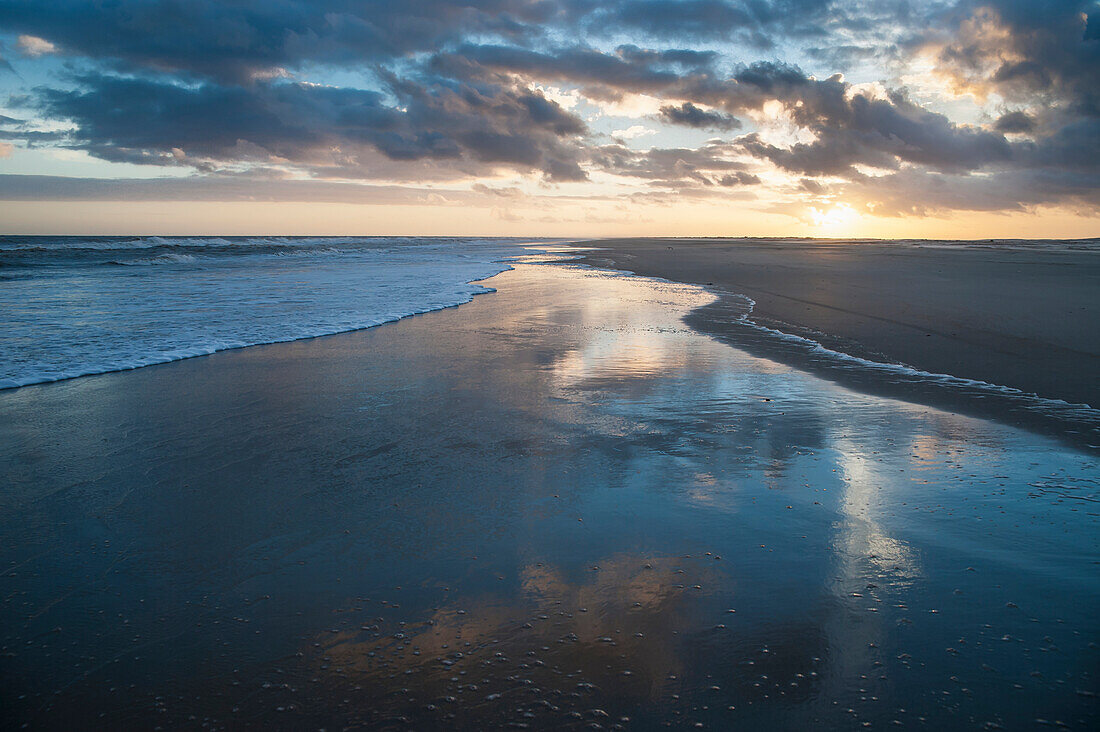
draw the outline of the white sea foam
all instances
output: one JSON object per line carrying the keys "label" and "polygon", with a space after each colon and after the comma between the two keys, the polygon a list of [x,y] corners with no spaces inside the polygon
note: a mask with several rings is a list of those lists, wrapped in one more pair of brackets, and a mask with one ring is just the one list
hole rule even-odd
{"label": "white sea foam", "polygon": [[172,252],[157,255],[157,256],[127,260],[112,260],[110,264],[126,266],[142,266],[192,263],[196,261],[196,257],[192,255]]}
{"label": "white sea foam", "polygon": [[138,239],[26,239],[4,242],[0,257],[6,276],[0,300],[4,328],[0,328],[0,389],[150,365],[252,345],[296,340],[375,326],[412,315],[462,304],[492,289],[474,283],[508,269],[508,259],[531,251],[514,241],[331,237],[310,239],[279,237],[244,239],[147,237]]}
{"label": "white sea foam", "polygon": [[1033,403],[1037,406],[1065,413],[1074,413],[1079,418],[1093,420],[1097,418],[1097,410],[1086,404],[1077,404],[1058,399],[1047,398],[1015,388],[949,374],[925,371],[905,364],[872,360],[831,349],[815,340],[762,325],[751,319],[751,312],[756,303],[753,299],[741,294],[731,296],[744,300],[747,305],[747,311],[739,316],[740,323],[746,327],[775,338],[796,344],[805,351],[835,362],[866,370],[872,370],[897,377],[935,383],[952,388],[985,391],[1016,399],[1022,399]]}

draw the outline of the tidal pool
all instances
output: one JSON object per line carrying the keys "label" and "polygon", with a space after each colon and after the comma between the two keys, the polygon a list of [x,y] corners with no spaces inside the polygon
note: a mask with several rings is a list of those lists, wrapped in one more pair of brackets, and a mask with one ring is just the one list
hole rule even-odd
{"label": "tidal pool", "polygon": [[533,727],[783,729],[884,727],[1032,729],[1041,724],[1096,728],[1100,599],[1097,455],[1055,439],[997,423],[855,391],[719,342],[687,328],[682,317],[714,299],[699,289],[532,259],[485,283],[498,289],[469,304],[365,331],[230,352],[152,367],[0,392],[0,702],[5,726],[61,729],[130,727],[455,728]]}

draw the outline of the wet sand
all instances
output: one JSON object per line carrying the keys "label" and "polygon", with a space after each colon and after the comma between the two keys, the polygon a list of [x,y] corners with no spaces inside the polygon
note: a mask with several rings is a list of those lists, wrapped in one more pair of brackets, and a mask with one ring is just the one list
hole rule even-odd
{"label": "wet sand", "polygon": [[703,290],[554,265],[522,265],[487,282],[498,290],[471,303],[366,331],[229,352],[164,365],[0,392],[0,707],[5,727],[72,728],[443,729],[616,727],[635,729],[784,729],[888,727],[1032,729],[1042,720],[1095,729],[1100,605],[1097,457],[1013,427],[852,390],[699,334],[682,320],[714,299]]}
{"label": "wet sand", "polygon": [[[988,382],[1055,399],[1100,407],[1100,267],[1100,250],[1059,250],[1046,245],[971,246],[862,242],[855,244],[816,240],[688,239],[619,239],[590,242],[601,249],[586,258],[590,263],[746,295],[756,301],[751,317],[761,324],[817,340],[829,348],[871,359],[904,363],[921,370]],[[720,317],[699,323],[717,335],[726,331]]]}

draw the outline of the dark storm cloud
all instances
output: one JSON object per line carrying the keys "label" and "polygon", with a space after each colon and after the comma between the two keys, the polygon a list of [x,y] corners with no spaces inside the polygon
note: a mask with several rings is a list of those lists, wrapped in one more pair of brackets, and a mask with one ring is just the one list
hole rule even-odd
{"label": "dark storm cloud", "polygon": [[823,22],[831,17],[830,10],[833,3],[828,0],[777,0],[773,3],[762,0],[733,1],[729,0],[623,0],[604,4],[589,15],[589,24],[639,31],[650,37],[728,40],[735,35],[759,47],[772,47],[772,35],[780,24],[782,35],[823,35]]}
{"label": "dark storm cloud", "polygon": [[719,57],[718,52],[675,48],[662,50],[644,49],[634,45],[627,44],[617,47],[617,55],[629,62],[638,64],[661,65],[672,65],[691,70],[702,70],[711,66]]}
{"label": "dark storm cloud", "polygon": [[554,180],[583,180],[573,139],[585,132],[585,124],[539,93],[524,90],[421,83],[389,76],[388,89],[399,104],[390,106],[381,92],[283,82],[257,83],[246,86],[206,84],[189,88],[166,81],[100,75],[84,77],[77,91],[44,90],[40,101],[48,115],[74,120],[73,145],[113,161],[174,163],[182,157],[216,161],[251,160],[354,169],[365,146],[393,160],[467,160],[541,171]]}
{"label": "dark storm cloud", "polygon": [[[432,59],[432,69],[439,73],[459,78],[476,79],[484,78],[487,72],[524,75],[546,80],[562,80],[584,84],[599,84],[623,91],[648,92],[666,89],[681,82],[681,71],[669,67],[667,62],[658,54],[648,55],[638,54],[635,47],[627,47],[614,54],[583,47],[561,48],[547,53],[512,46],[490,45],[464,45],[449,53],[439,54]],[[692,68],[709,63],[712,58],[704,53],[692,58]]]}
{"label": "dark storm cloud", "polygon": [[996,130],[1006,133],[1022,133],[1031,132],[1035,126],[1034,121],[1024,112],[1017,111],[1004,114],[998,118],[994,126]]}
{"label": "dark storm cloud", "polygon": [[767,102],[778,101],[791,110],[799,123],[806,125],[816,124],[823,119],[839,120],[848,114],[846,95],[850,87],[837,75],[821,81],[809,76],[796,66],[777,62],[757,62],[752,64],[738,66],[731,76],[725,77],[710,72],[683,76],[662,91],[668,96],[723,109],[734,115],[761,110]]}
{"label": "dark storm cloud", "polygon": [[810,28],[828,9],[826,0],[793,0],[734,2],[719,0],[624,0],[605,2],[582,0],[468,0],[457,2],[449,0],[368,0],[356,3],[350,0],[187,0],[115,0],[109,4],[82,0],[59,0],[47,4],[36,0],[3,0],[0,4],[0,28],[48,39],[63,53],[113,61],[128,67],[188,72],[220,79],[244,80],[259,72],[314,63],[354,66],[365,61],[384,62],[419,52],[436,51],[476,36],[526,44],[559,30],[573,36],[582,31],[595,37],[635,30],[660,39],[728,38],[736,29],[753,31],[763,46],[771,44],[762,34],[783,19],[789,28]]}
{"label": "dark storm cloud", "polygon": [[1074,114],[1100,117],[1100,5],[1094,0],[1049,0],[1040,3],[1023,0],[964,0],[949,17],[950,25],[940,46],[939,57],[943,68],[965,81],[1015,100],[1032,100],[1037,96],[1049,102],[1063,104]]}
{"label": "dark storm cloud", "polygon": [[107,3],[84,0],[3,0],[0,4],[0,26],[11,32],[43,37],[65,53],[110,60],[133,67],[192,72],[216,78],[242,80],[259,71],[312,63],[355,65],[366,61],[384,61],[418,52],[435,51],[474,37],[529,43],[552,35],[605,37],[634,32],[665,41],[707,39],[729,40],[738,31],[761,46],[771,46],[770,34],[821,34],[821,22],[830,16],[830,0],[562,0],[273,0],[117,0]]}
{"label": "dark storm cloud", "polygon": [[704,110],[689,102],[685,102],[678,106],[665,106],[660,109],[660,115],[664,120],[672,123],[700,129],[733,130],[742,126],[740,121],[731,115],[709,110]]}
{"label": "dark storm cloud", "polygon": [[478,0],[463,2],[444,0],[364,0],[236,0],[115,0],[108,4],[83,0],[3,0],[0,4],[0,28],[45,38],[67,53],[115,61],[134,67],[192,72],[217,78],[245,79],[257,71],[312,62],[350,65],[395,58],[419,51],[432,50],[472,34],[518,39],[533,33],[539,24],[551,22],[564,11],[552,3],[523,0]]}
{"label": "dark storm cloud", "polygon": [[946,116],[924,110],[900,93],[892,93],[888,99],[872,99],[859,93],[841,106],[819,115],[813,111],[802,115],[818,137],[813,143],[799,143],[784,149],[763,143],[756,134],[747,136],[741,142],[755,155],[767,158],[780,167],[795,172],[813,175],[839,175],[849,173],[852,165],[861,164],[882,168],[894,168],[901,162],[916,163],[939,171],[958,171],[975,170],[991,163],[1007,162],[1012,156],[1012,149],[1001,133],[954,125]]}
{"label": "dark storm cloud", "polygon": [[1043,136],[1039,137],[1033,142],[1021,143],[1018,147],[1019,152],[1018,160],[1021,165],[1032,168],[1046,168],[1054,170],[1100,172],[1100,118],[1086,118],[1072,121]]}

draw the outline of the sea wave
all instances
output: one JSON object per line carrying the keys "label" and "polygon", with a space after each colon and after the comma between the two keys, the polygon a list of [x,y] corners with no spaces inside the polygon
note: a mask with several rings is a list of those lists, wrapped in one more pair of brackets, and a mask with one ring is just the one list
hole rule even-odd
{"label": "sea wave", "polygon": [[321,237],[289,236],[246,236],[226,237],[204,236],[181,237],[161,236],[127,237],[74,237],[12,236],[0,236],[0,252],[47,251],[51,252],[112,251],[144,250],[162,248],[216,249],[229,248],[244,251],[272,248],[342,248],[417,247],[445,246],[468,242],[509,242],[508,238],[496,239],[461,237],[368,237],[346,236]]}
{"label": "sea wave", "polygon": [[220,339],[186,344],[129,357],[75,362],[66,367],[56,369],[36,370],[31,369],[10,377],[0,377],[0,390],[65,380],[85,376],[124,371],[253,346],[290,342],[361,330],[394,322],[412,316],[459,306],[472,300],[475,295],[495,292],[493,288],[479,287],[462,297],[455,297],[445,302],[410,308],[403,312],[392,312],[385,315],[335,323],[326,328],[295,329],[284,336],[265,339]]}
{"label": "sea wave", "polygon": [[[46,257],[34,252],[6,250],[6,261],[19,276],[7,278],[0,292],[0,311],[5,312],[5,328],[0,334],[0,389],[102,373],[130,369],[254,345],[291,341],[372,327],[418,314],[458,305],[492,289],[476,283],[510,268],[509,260],[532,251],[518,242],[487,239],[254,237],[250,239],[146,237],[106,243],[87,239],[67,241]],[[227,256],[226,249],[247,254]]]}
{"label": "sea wave", "polygon": [[148,266],[159,265],[182,264],[192,263],[196,261],[196,257],[192,255],[180,253],[168,252],[152,257],[132,259],[133,260],[110,260],[107,264],[122,266]]}
{"label": "sea wave", "polygon": [[41,251],[57,252],[62,251],[119,251],[152,249],[164,247],[184,247],[207,248],[219,246],[232,246],[232,241],[217,237],[195,237],[177,238],[152,236],[135,238],[80,238],[66,237],[52,238],[42,237],[10,238],[5,241],[0,241],[0,252]]}

